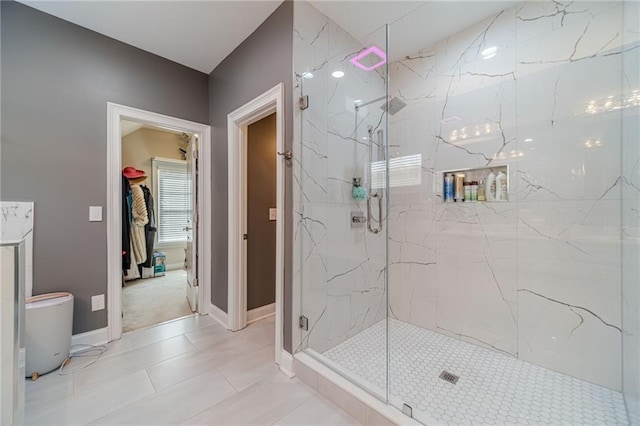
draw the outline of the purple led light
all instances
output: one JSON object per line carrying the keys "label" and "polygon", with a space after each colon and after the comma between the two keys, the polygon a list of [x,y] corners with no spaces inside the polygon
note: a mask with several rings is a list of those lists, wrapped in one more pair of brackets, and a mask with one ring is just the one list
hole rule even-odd
{"label": "purple led light", "polygon": [[[380,49],[375,46],[371,46],[360,53],[356,56],[350,60],[352,64],[361,69],[366,71],[370,71],[379,67],[386,63],[386,54]],[[370,54],[374,54],[380,58],[380,61],[372,66],[368,67],[358,61]]]}

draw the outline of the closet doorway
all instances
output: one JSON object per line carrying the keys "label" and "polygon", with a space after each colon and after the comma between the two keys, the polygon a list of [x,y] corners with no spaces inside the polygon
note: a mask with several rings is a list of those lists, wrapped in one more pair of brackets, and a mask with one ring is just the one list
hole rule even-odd
{"label": "closet doorway", "polygon": [[122,197],[123,219],[123,248],[122,332],[129,332],[171,320],[190,315],[197,310],[197,287],[194,282],[194,267],[197,263],[197,250],[193,250],[196,204],[194,182],[197,175],[197,161],[192,154],[197,148],[197,135],[121,119],[121,159],[123,179]]}
{"label": "closet doorway", "polygon": [[210,269],[207,261],[210,243],[210,217],[209,198],[203,191],[204,181],[210,177],[210,161],[199,161],[199,152],[206,152],[210,138],[209,126],[109,103],[108,108],[109,199],[107,209],[109,284],[107,302],[109,322],[108,326],[109,340],[118,339],[122,333],[136,330],[197,313],[208,313],[209,283]]}

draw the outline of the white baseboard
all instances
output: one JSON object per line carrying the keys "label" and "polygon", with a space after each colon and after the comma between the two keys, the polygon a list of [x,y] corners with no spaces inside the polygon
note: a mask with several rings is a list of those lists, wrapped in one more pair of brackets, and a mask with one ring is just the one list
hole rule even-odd
{"label": "white baseboard", "polygon": [[[72,336],[71,343],[71,353],[84,349],[89,345],[103,345],[109,342],[108,335],[108,327],[98,329],[87,332],[78,334]],[[75,346],[80,346],[78,347],[74,349]]]}
{"label": "white baseboard", "polygon": [[294,359],[292,355],[286,351],[282,350],[280,357],[279,367],[281,371],[291,378],[295,377],[294,368]]}
{"label": "white baseboard", "polygon": [[247,311],[247,315],[246,319],[248,324],[252,323],[267,317],[275,314],[275,309],[276,305],[277,304],[274,303],[260,307]]}
{"label": "white baseboard", "polygon": [[224,311],[213,304],[209,302],[209,307],[208,312],[210,316],[222,325],[225,329],[229,329],[228,324],[228,315]]}

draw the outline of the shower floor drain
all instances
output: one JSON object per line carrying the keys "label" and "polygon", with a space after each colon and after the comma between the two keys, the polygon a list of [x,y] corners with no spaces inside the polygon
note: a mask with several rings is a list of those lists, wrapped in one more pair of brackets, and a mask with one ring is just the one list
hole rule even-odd
{"label": "shower floor drain", "polygon": [[450,383],[455,384],[456,384],[460,377],[447,371],[442,371],[442,373],[438,377]]}

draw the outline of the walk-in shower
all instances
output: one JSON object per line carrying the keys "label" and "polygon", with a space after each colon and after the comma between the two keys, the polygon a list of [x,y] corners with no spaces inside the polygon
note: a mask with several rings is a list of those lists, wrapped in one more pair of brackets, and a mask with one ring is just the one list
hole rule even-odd
{"label": "walk-in shower", "polygon": [[[640,249],[640,155],[637,141],[640,137],[640,3],[616,1],[428,2],[402,6],[391,1],[383,16],[394,22],[366,32],[361,21],[350,22],[337,4],[295,2],[294,66],[297,77],[312,71],[313,78],[297,78],[298,96],[309,96],[308,108],[295,111],[294,170],[294,206],[297,216],[294,232],[294,276],[300,296],[300,312],[309,325],[301,330],[297,350],[308,354],[391,406],[425,424],[640,424]],[[450,201],[445,196],[446,177],[459,179],[461,195]],[[361,179],[368,196],[355,198],[352,186]]]}

